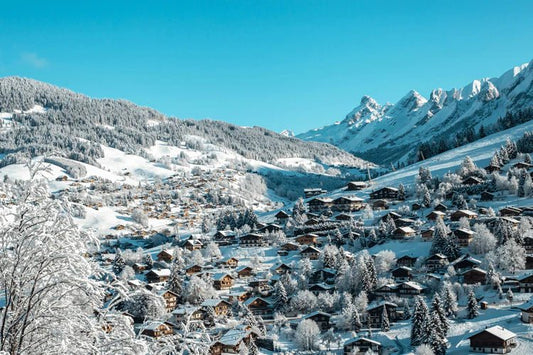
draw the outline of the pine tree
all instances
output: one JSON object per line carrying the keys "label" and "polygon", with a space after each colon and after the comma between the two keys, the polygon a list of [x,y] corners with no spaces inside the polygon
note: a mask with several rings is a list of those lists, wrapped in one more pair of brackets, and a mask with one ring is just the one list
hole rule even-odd
{"label": "pine tree", "polygon": [[416,346],[424,343],[427,338],[427,332],[426,325],[429,319],[429,311],[427,305],[421,297],[417,296],[415,300],[415,305],[412,317],[411,340],[411,345]]}
{"label": "pine tree", "polygon": [[440,298],[438,294],[435,294],[432,304],[431,310],[433,315],[434,323],[439,329],[440,335],[445,338],[449,330],[449,322],[447,318]]}
{"label": "pine tree", "polygon": [[455,317],[456,314],[458,309],[457,306],[457,298],[454,292],[451,288],[451,284],[446,283],[443,289],[443,308],[446,316],[449,317]]}
{"label": "pine tree", "polygon": [[468,319],[472,319],[476,318],[479,314],[479,308],[477,300],[475,294],[473,290],[471,290],[468,295],[467,311],[467,315]]}
{"label": "pine tree", "polygon": [[276,309],[282,311],[285,309],[288,304],[289,300],[287,294],[287,293],[283,284],[281,281],[280,281],[275,284],[274,289],[274,298],[275,302],[274,304]]}
{"label": "pine tree", "polygon": [[355,331],[359,331],[360,328],[361,330],[362,324],[360,318],[359,312],[357,310],[354,305],[352,312],[352,326]]}
{"label": "pine tree", "polygon": [[401,201],[405,200],[406,196],[406,193],[404,185],[401,182],[398,187],[398,200],[402,200]]}
{"label": "pine tree", "polygon": [[381,331],[385,332],[390,330],[390,324],[388,315],[387,310],[385,305],[384,304],[381,320]]}
{"label": "pine tree", "polygon": [[123,257],[121,252],[120,249],[117,249],[113,263],[113,269],[114,273],[118,275],[119,274],[123,271],[126,265],[124,257]]}
{"label": "pine tree", "polygon": [[[437,327],[432,326],[432,324],[428,324],[428,335],[427,339],[425,343],[429,345],[433,351],[435,355],[445,355],[447,346],[447,341],[445,337],[441,335]],[[431,319],[435,319],[439,316],[433,314]]]}
{"label": "pine tree", "polygon": [[148,270],[149,269],[153,268],[154,261],[153,260],[151,254],[150,255],[149,253],[144,256],[144,262],[147,266]]}

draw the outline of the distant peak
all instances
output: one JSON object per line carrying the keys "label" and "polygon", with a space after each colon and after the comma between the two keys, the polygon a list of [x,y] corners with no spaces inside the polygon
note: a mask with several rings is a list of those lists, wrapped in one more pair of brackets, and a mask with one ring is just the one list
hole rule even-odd
{"label": "distant peak", "polygon": [[361,98],[360,105],[363,106],[374,106],[372,107],[378,106],[378,104],[376,100],[370,96],[366,95],[365,95]]}
{"label": "distant peak", "polygon": [[427,99],[425,98],[415,90],[410,90],[398,103],[397,105],[401,107],[405,108],[410,111],[412,111],[416,110],[422,106],[427,102]]}

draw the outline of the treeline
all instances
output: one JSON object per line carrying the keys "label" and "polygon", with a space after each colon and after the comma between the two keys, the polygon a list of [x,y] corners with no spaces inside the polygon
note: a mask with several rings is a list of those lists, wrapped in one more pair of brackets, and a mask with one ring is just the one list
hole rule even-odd
{"label": "treeline", "polygon": [[[99,143],[132,154],[141,154],[142,149],[154,145],[156,140],[162,140],[178,146],[192,136],[200,137],[202,141],[234,151],[248,158],[276,164],[277,159],[292,157],[309,158],[328,165],[336,162],[355,167],[365,167],[364,161],[329,144],[302,141],[298,139],[286,137],[259,127],[246,128],[219,121],[203,120],[199,121],[191,120],[170,119],[152,109],[138,106],[124,100],[94,99],[44,83],[29,79],[14,77],[0,79],[0,112],[14,112],[19,109],[24,112],[14,114],[12,118],[12,128],[4,130],[0,133],[0,154],[6,154],[4,164],[18,160],[19,153],[28,153],[32,156],[45,155],[55,155],[93,164],[103,156]],[[47,111],[43,113],[26,112],[38,104]]]}
{"label": "treeline", "polygon": [[456,133],[456,135],[451,138],[442,136],[431,139],[420,144],[418,148],[417,161],[420,161],[458,147],[471,143],[488,135],[508,129],[529,121],[533,119],[533,108],[531,107],[512,113],[508,112],[506,115],[498,119],[496,123],[487,127],[482,125],[477,131],[472,127],[467,127]]}

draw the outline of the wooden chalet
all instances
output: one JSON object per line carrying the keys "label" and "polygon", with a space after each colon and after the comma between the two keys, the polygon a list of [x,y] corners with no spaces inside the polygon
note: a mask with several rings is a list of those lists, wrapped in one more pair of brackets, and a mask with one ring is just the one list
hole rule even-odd
{"label": "wooden chalet", "polygon": [[270,315],[272,311],[272,306],[269,301],[266,300],[260,297],[252,297],[244,302],[244,303],[250,310],[254,315],[260,315],[262,316],[266,315]]}
{"label": "wooden chalet", "polygon": [[481,266],[481,261],[470,256],[470,255],[466,254],[461,256],[452,262],[450,265],[453,266],[456,271],[461,272],[465,270],[470,269],[475,267],[479,267],[480,264]]}
{"label": "wooden chalet", "polygon": [[383,221],[386,221],[390,219],[394,220],[395,221],[403,217],[402,216],[402,215],[394,211],[390,211],[381,217],[382,222]]}
{"label": "wooden chalet", "polygon": [[483,201],[493,201],[495,196],[494,193],[487,191],[482,191],[480,195],[480,200]]}
{"label": "wooden chalet", "polygon": [[525,236],[523,239],[523,246],[526,251],[527,254],[533,254],[533,236]]}
{"label": "wooden chalet", "polygon": [[461,228],[454,230],[453,233],[457,239],[459,246],[464,247],[468,247],[475,233],[473,231],[466,229]]}
{"label": "wooden chalet", "polygon": [[522,322],[527,323],[533,323],[533,298],[528,301],[517,308],[521,310],[521,318]]}
{"label": "wooden chalet", "polygon": [[325,282],[328,283],[332,281],[334,282],[337,272],[335,269],[325,268],[323,268],[318,270],[314,271],[311,277],[311,281],[315,283],[321,282]]}
{"label": "wooden chalet", "polygon": [[517,345],[516,334],[500,326],[495,326],[481,330],[468,337],[470,341],[470,352],[489,353],[496,353],[501,354],[510,353]]}
{"label": "wooden chalet", "polygon": [[397,282],[409,281],[412,280],[413,276],[413,269],[409,267],[403,266],[401,266],[396,268],[391,271],[392,278]]}
{"label": "wooden chalet", "polygon": [[501,169],[501,167],[497,165],[491,165],[493,164],[489,165],[484,168],[486,172],[490,174],[494,172],[499,172]]}
{"label": "wooden chalet", "polygon": [[533,165],[525,162],[518,162],[512,165],[512,167],[516,169],[524,169],[528,170],[532,168],[533,166]]}
{"label": "wooden chalet", "polygon": [[276,221],[279,223],[284,223],[289,219],[290,215],[286,212],[282,210],[275,214]]}
{"label": "wooden chalet", "polygon": [[448,207],[442,203],[438,203],[440,204],[437,204],[434,208],[435,211],[446,212],[448,209]]}
{"label": "wooden chalet", "polygon": [[240,354],[243,347],[247,348],[252,340],[254,342],[258,335],[248,327],[245,328],[241,328],[233,329],[228,330],[222,337],[211,344],[209,352],[210,355],[235,354]]}
{"label": "wooden chalet", "polygon": [[472,219],[476,219],[478,217],[477,213],[469,210],[458,210],[454,212],[450,215],[451,222],[452,221],[458,221],[462,218]]}
{"label": "wooden chalet", "polygon": [[305,198],[308,198],[320,195],[328,192],[325,190],[321,188],[307,188],[305,189],[304,190],[304,194]]}
{"label": "wooden chalet", "polygon": [[299,250],[299,246],[297,244],[290,242],[288,242],[284,244],[280,247],[281,250],[290,251],[295,251]]}
{"label": "wooden chalet", "polygon": [[403,217],[395,220],[395,225],[398,227],[409,227],[415,224],[416,221],[412,219]]}
{"label": "wooden chalet", "polygon": [[399,195],[399,191],[397,188],[391,187],[384,187],[382,188],[377,190],[370,193],[370,198],[373,199],[398,199]]}
{"label": "wooden chalet", "polygon": [[186,268],[185,271],[186,275],[190,276],[198,273],[202,271],[202,266],[195,264]]}
{"label": "wooden chalet", "polygon": [[335,289],[335,287],[336,286],[323,283],[318,283],[312,285],[308,287],[308,290],[314,294],[315,296],[319,296],[320,294],[327,293],[333,293]]}
{"label": "wooden chalet", "polygon": [[389,208],[389,204],[387,200],[381,199],[379,199],[372,202],[372,208],[375,210],[384,210]]}
{"label": "wooden chalet", "polygon": [[213,287],[217,290],[223,290],[231,288],[233,286],[234,280],[232,276],[226,273],[215,273],[213,276]]}
{"label": "wooden chalet", "polygon": [[481,178],[474,176],[470,176],[464,179],[463,179],[462,183],[465,185],[477,185],[483,183],[483,181]]}
{"label": "wooden chalet", "polygon": [[335,220],[340,221],[350,221],[354,218],[350,215],[345,213],[339,213],[339,214],[335,216]]}
{"label": "wooden chalet", "polygon": [[304,319],[310,319],[314,321],[318,326],[321,331],[324,332],[331,328],[330,318],[331,320],[331,314],[324,312],[319,311],[315,311],[302,317]]}
{"label": "wooden chalet", "polygon": [[280,275],[290,273],[292,270],[292,268],[286,264],[284,263],[277,263],[270,268],[270,270],[276,274]]}
{"label": "wooden chalet", "polygon": [[253,269],[249,266],[241,266],[236,269],[236,273],[239,278],[245,278],[250,277],[254,275],[254,273]]}
{"label": "wooden chalet", "polygon": [[332,201],[333,204],[332,209],[336,211],[357,211],[362,209],[365,205],[364,200],[358,197],[354,196],[341,196]]}
{"label": "wooden chalet", "polygon": [[414,296],[421,295],[425,292],[426,288],[418,283],[413,281],[408,281],[400,283],[397,287],[397,292],[399,296],[404,297],[410,297]]}
{"label": "wooden chalet", "polygon": [[217,231],[213,236],[216,243],[220,245],[230,245],[236,243],[236,233],[232,231],[224,230],[222,231]]}
{"label": "wooden chalet", "polygon": [[446,267],[447,267],[449,263],[448,258],[444,255],[439,253],[430,256],[425,260],[425,264],[427,268],[430,272],[433,272],[442,270]]}
{"label": "wooden chalet", "polygon": [[212,309],[216,317],[224,316],[228,314],[231,308],[231,304],[228,302],[224,300],[218,299],[207,299],[202,302],[201,306],[206,312],[210,309]]}
{"label": "wooden chalet", "polygon": [[406,226],[404,227],[399,227],[394,230],[393,234],[395,238],[400,239],[406,239],[415,236],[416,232],[413,228]]}
{"label": "wooden chalet", "polygon": [[310,211],[322,211],[331,208],[333,205],[333,201],[331,198],[325,197],[317,197],[308,201],[308,206]]}
{"label": "wooden chalet", "polygon": [[465,271],[460,274],[463,280],[463,283],[468,284],[482,284],[482,285],[486,284],[487,273],[485,270],[475,267]]}
{"label": "wooden chalet", "polygon": [[362,181],[352,181],[347,184],[346,189],[348,191],[358,191],[368,187],[368,184],[366,182]]}
{"label": "wooden chalet", "polygon": [[264,233],[271,233],[281,231],[283,228],[280,226],[276,224],[268,224],[259,230],[259,232]]}
{"label": "wooden chalet", "polygon": [[136,273],[141,273],[145,271],[149,268],[147,264],[141,263],[134,263],[132,267]]}
{"label": "wooden chalet", "polygon": [[318,235],[313,233],[307,233],[309,234],[305,234],[295,237],[294,239],[298,244],[303,245],[316,245],[318,241]]}
{"label": "wooden chalet", "polygon": [[154,338],[158,338],[164,336],[173,335],[173,328],[171,324],[165,322],[157,321],[152,321],[142,327],[141,334],[150,337]]}
{"label": "wooden chalet", "polygon": [[300,253],[302,257],[308,258],[311,260],[318,260],[321,252],[320,250],[312,246],[309,246],[300,252]]}
{"label": "wooden chalet", "polygon": [[422,231],[421,232],[421,236],[423,240],[427,241],[432,239],[434,235],[434,231],[435,231],[434,227],[433,227],[426,229]]}
{"label": "wooden chalet", "polygon": [[430,220],[434,221],[438,219],[438,218],[442,219],[447,215],[443,212],[441,211],[437,211],[435,210],[431,212],[425,217],[429,220]]}
{"label": "wooden chalet", "polygon": [[249,233],[245,235],[244,235],[239,238],[239,242],[241,247],[262,247],[266,245],[266,240],[265,242],[264,237],[262,234],[254,233]]}
{"label": "wooden chalet", "polygon": [[501,208],[499,211],[500,216],[505,217],[513,217],[518,216],[522,214],[522,209],[516,207],[508,206],[507,207]]}
{"label": "wooden chalet", "polygon": [[171,273],[170,269],[151,269],[145,274],[146,278],[149,283],[155,283],[167,281],[169,278]]}
{"label": "wooden chalet", "polygon": [[182,246],[186,249],[190,251],[198,250],[202,249],[203,245],[204,244],[200,241],[195,239],[187,239],[183,244]]}
{"label": "wooden chalet", "polygon": [[533,292],[533,274],[530,274],[517,279],[518,280],[519,292],[524,293],[529,293]]}
{"label": "wooden chalet", "polygon": [[402,266],[413,267],[415,264],[418,258],[413,256],[407,255],[403,255],[405,256],[399,257],[396,261],[396,265],[398,266]]}
{"label": "wooden chalet", "polygon": [[170,290],[160,290],[156,292],[156,293],[164,299],[165,303],[165,308],[167,312],[171,312],[176,308],[178,299],[178,295],[172,291]]}
{"label": "wooden chalet", "polygon": [[236,268],[238,265],[239,261],[237,258],[233,257],[228,257],[230,258],[225,258],[219,261],[217,264],[222,267],[229,268]]}
{"label": "wooden chalet", "polygon": [[385,301],[377,304],[371,305],[366,309],[367,322],[373,327],[380,327],[382,319],[383,309],[385,306],[390,321],[391,323],[396,321],[401,318],[398,309],[398,305],[391,302]]}
{"label": "wooden chalet", "polygon": [[343,348],[343,355],[362,355],[368,353],[369,349],[373,353],[380,355],[382,354],[382,346],[380,342],[368,338],[360,337],[357,337],[350,339],[345,342]]}
{"label": "wooden chalet", "polygon": [[164,249],[162,251],[157,254],[157,260],[160,261],[171,262],[173,259],[173,252],[172,250]]}

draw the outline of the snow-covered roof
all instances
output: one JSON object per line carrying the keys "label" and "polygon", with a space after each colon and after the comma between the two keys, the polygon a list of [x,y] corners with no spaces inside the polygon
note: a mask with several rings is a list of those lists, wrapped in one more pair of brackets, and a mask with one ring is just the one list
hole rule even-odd
{"label": "snow-covered roof", "polygon": [[222,273],[217,273],[213,274],[213,275],[212,279],[217,281],[222,279],[227,276],[232,277],[229,274],[221,272]]}
{"label": "snow-covered roof", "polygon": [[377,345],[381,345],[381,343],[377,341],[363,337],[357,337],[350,339],[345,342],[344,345],[349,345],[356,342],[361,341],[362,341],[375,344]]}
{"label": "snow-covered roof", "polygon": [[329,317],[331,317],[331,314],[325,312],[319,311],[315,311],[313,312],[303,316],[303,319],[307,319],[313,317],[317,315],[321,315]]}
{"label": "snow-covered roof", "polygon": [[218,305],[222,302],[227,302],[220,299],[207,299],[202,302],[201,306],[208,307],[215,307]]}
{"label": "snow-covered roof", "polygon": [[475,336],[484,332],[490,333],[491,334],[501,339],[502,340],[506,340],[517,337],[516,336],[516,334],[500,326],[495,326],[481,330],[470,336],[467,338],[471,338]]}
{"label": "snow-covered roof", "polygon": [[421,290],[425,289],[425,287],[417,283],[412,281],[407,281],[409,282],[404,282],[401,284],[405,285],[409,286],[409,287],[414,289]]}
{"label": "snow-covered roof", "polygon": [[166,276],[170,277],[171,273],[171,270],[169,269],[153,269],[148,272],[151,272],[155,274],[160,277],[166,277]]}

